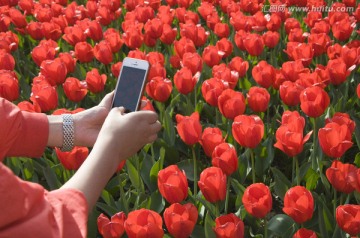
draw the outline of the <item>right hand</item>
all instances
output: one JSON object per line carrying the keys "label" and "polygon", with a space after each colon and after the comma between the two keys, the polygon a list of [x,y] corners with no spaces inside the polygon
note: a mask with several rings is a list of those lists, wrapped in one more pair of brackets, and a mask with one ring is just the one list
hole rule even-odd
{"label": "right hand", "polygon": [[146,144],[154,142],[157,138],[157,134],[161,128],[161,124],[158,120],[158,116],[155,112],[149,111],[140,111],[124,114],[124,108],[113,108],[108,115],[100,132],[98,139],[99,143],[106,143],[102,145],[113,152],[117,153],[120,162],[123,160],[128,158],[137,152]]}

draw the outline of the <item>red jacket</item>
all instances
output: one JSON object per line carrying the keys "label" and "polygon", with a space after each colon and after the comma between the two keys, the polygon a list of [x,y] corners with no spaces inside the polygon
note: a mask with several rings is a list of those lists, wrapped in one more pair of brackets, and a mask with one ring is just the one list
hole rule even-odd
{"label": "red jacket", "polygon": [[[69,237],[73,238],[82,237],[86,237],[87,211],[87,204],[84,196],[80,191],[73,189],[64,189],[48,192],[39,184],[24,181],[14,175],[12,171],[1,162],[0,163],[0,237],[9,237],[13,238],[22,237],[35,237],[39,238],[62,237]],[[0,98],[0,161],[5,157],[14,156],[40,157],[45,149],[48,138],[49,128],[47,117],[45,114],[20,111],[18,107],[3,98]]]}

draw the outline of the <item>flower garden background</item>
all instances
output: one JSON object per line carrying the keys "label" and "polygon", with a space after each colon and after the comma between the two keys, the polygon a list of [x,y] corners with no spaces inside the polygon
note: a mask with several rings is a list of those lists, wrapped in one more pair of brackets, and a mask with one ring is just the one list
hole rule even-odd
{"label": "flower garden background", "polygon": [[[39,0],[0,0],[0,96],[14,102],[23,110],[50,114],[73,113],[97,105],[103,97],[114,89],[123,58],[127,56],[148,60],[151,66],[144,97],[148,102],[146,109],[158,111],[163,128],[156,142],[146,146],[135,156],[124,162],[105,188],[89,220],[89,237],[260,237],[357,237],[360,233],[360,86],[360,39],[359,35],[360,5],[354,0],[332,1],[296,0],[210,0],[206,1],[180,0],[105,0],[93,1]],[[58,188],[71,177],[89,153],[89,148],[77,147],[71,153],[49,148],[41,159],[7,158],[4,162],[21,178],[41,184],[50,190]]]}

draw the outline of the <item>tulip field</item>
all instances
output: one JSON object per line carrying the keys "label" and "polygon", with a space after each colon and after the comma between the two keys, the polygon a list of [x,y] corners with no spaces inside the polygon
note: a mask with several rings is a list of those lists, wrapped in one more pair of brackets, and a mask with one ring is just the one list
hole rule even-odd
{"label": "tulip field", "polygon": [[[315,238],[333,238],[360,237],[360,3],[354,0],[331,1],[327,0],[91,0],[0,0],[0,96],[18,105],[22,110],[50,114],[74,113],[97,105],[106,94],[114,90],[124,57],[130,57],[148,60],[150,67],[143,98],[148,103],[143,110],[152,110],[158,113],[162,128],[155,143],[147,145],[135,155],[122,163],[103,191],[88,220],[88,237],[113,238],[117,237],[232,238],[250,237]],[[48,190],[58,189],[74,174],[92,150],[86,147],[76,147],[70,152],[63,152],[58,148],[48,148],[40,159],[18,158],[5,158],[4,163],[23,179],[41,184]]]}

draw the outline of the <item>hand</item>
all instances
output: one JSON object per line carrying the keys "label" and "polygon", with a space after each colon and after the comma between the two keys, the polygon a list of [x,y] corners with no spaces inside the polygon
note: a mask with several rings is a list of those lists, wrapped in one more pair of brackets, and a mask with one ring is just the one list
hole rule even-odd
{"label": "hand", "polygon": [[110,112],[104,123],[95,146],[95,147],[102,146],[105,151],[115,152],[119,159],[118,163],[122,160],[130,157],[143,147],[146,143],[151,143],[157,139],[157,132],[161,129],[161,125],[158,120],[158,116],[155,112],[149,111],[140,111],[124,114],[124,108],[113,108]]}
{"label": "hand", "polygon": [[75,135],[75,145],[80,146],[92,147],[94,144],[97,138],[101,128],[107,116],[111,109],[111,104],[114,92],[113,92],[106,95],[100,103],[99,105],[73,115],[74,119]]}

